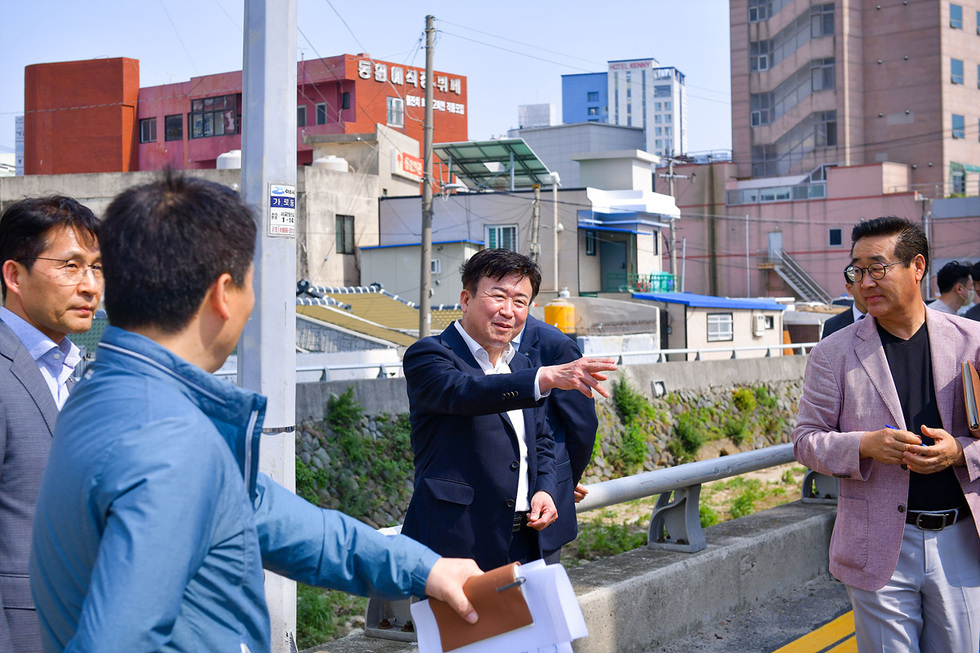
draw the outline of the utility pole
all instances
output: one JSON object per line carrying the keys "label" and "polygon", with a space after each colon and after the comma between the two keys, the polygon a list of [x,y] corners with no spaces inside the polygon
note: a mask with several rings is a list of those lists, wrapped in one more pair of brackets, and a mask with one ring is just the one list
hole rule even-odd
{"label": "utility pole", "polygon": [[423,156],[424,162],[424,170],[422,196],[421,263],[420,297],[419,306],[419,338],[430,336],[431,316],[431,270],[433,182],[433,82],[434,16],[426,15],[426,65]]}
{"label": "utility pole", "polygon": [[540,243],[539,239],[540,229],[540,184],[533,184],[534,197],[532,211],[532,241],[530,245],[530,258],[534,263],[538,262],[540,255]]}
{"label": "utility pole", "polygon": [[[677,278],[676,226],[677,217],[672,216],[670,222],[670,272],[674,281],[674,291],[678,291]],[[674,174],[674,166],[675,160],[672,156],[668,156],[668,173],[662,173],[658,176],[668,180],[668,194],[674,199],[674,178],[687,179],[688,175]]]}
{"label": "utility pole", "polygon": [[[293,289],[296,270],[296,45],[297,25],[296,0],[246,0],[243,79],[243,105],[241,185],[244,200],[257,211],[258,232],[254,262],[255,309],[246,324],[238,348],[238,372],[241,385],[269,398],[261,441],[260,469],[289,490],[295,489],[295,294]],[[295,651],[296,606],[295,582],[266,571],[265,589],[271,624],[271,650],[275,653]]]}

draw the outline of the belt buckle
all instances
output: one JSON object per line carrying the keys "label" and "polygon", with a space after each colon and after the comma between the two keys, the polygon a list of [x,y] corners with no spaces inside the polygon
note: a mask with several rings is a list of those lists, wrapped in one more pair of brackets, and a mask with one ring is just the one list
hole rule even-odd
{"label": "belt buckle", "polygon": [[[921,530],[936,531],[941,531],[946,527],[955,523],[958,515],[958,509],[954,509],[950,511],[938,512],[921,512],[916,517],[915,526]],[[923,518],[939,520],[937,526],[930,523],[923,522]]]}
{"label": "belt buckle", "polygon": [[521,512],[515,512],[513,522],[513,533],[519,532],[524,524],[524,520],[527,513]]}

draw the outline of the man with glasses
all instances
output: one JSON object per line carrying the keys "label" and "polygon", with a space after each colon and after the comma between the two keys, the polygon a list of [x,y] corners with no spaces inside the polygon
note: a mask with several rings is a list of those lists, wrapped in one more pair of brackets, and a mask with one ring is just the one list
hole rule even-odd
{"label": "man with glasses", "polygon": [[32,523],[41,477],[48,458],[55,421],[69,391],[72,371],[80,359],[79,350],[65,335],[89,331],[103,288],[100,254],[96,236],[97,220],[90,210],[69,197],[55,196],[22,200],[9,206],[0,219],[0,281],[5,305],[0,310],[0,606],[0,651],[21,653],[41,651],[37,616],[29,589],[28,566]]}
{"label": "man with glasses", "polygon": [[852,263],[846,271],[872,316],[852,328],[853,338],[834,337],[821,341],[810,354],[794,437],[796,459],[814,470],[840,479],[838,512],[830,547],[830,571],[847,586],[853,609],[858,651],[977,651],[980,634],[980,538],[974,516],[980,508],[980,443],[967,428],[961,380],[961,361],[980,363],[980,329],[971,321],[925,307],[920,286],[930,258],[924,230],[904,218],[886,217],[859,223],[852,231]]}

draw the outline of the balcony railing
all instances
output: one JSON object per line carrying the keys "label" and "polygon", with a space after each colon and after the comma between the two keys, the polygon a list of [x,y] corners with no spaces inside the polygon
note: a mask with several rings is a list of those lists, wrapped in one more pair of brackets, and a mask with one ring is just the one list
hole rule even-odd
{"label": "balcony railing", "polygon": [[619,272],[606,274],[606,292],[675,292],[675,281],[673,274],[662,272],[658,272],[647,274],[630,274]]}

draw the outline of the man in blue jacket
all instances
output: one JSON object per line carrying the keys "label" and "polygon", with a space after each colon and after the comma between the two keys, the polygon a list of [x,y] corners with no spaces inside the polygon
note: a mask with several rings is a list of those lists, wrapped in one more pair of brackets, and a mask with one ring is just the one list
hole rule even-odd
{"label": "man in blue jacket", "polygon": [[66,403],[55,430],[49,465],[42,480],[35,519],[30,575],[45,651],[270,651],[270,622],[264,596],[263,567],[302,582],[358,593],[396,598],[424,594],[445,599],[470,622],[477,618],[461,589],[465,579],[479,572],[472,561],[443,558],[404,536],[389,538],[342,514],[314,507],[258,472],[259,442],[266,399],[212,376],[234,348],[254,304],[252,281],[256,227],[250,211],[235,192],[214,183],[169,175],[163,180],[125,191],[109,206],[99,231],[107,290],[105,301],[110,324],[100,344],[97,358]]}
{"label": "man in blue jacket", "polygon": [[422,339],[408,348],[403,363],[410,403],[411,436],[415,466],[415,488],[402,532],[447,556],[472,556],[484,571],[514,561],[525,562],[543,557],[538,533],[552,524],[558,516],[554,444],[542,401],[554,389],[575,389],[592,398],[593,390],[607,397],[609,393],[598,383],[617,367],[611,360],[583,358],[560,365],[542,367],[537,350],[519,353],[510,343],[523,328],[529,308],[540,287],[540,270],[528,257],[507,249],[486,249],[477,253],[462,266],[461,317],[438,336]]}
{"label": "man in blue jacket", "polygon": [[[577,537],[577,518],[575,506],[589,491],[579,482],[591,459],[598,425],[594,399],[573,390],[553,390],[546,404],[547,419],[553,433],[557,483],[555,500],[558,516],[554,524],[539,534],[543,558],[550,564],[560,562],[561,547]],[[555,327],[528,315],[524,328],[513,342],[521,353],[536,351],[540,354],[541,365],[561,364],[581,359],[582,353],[575,341]]]}

